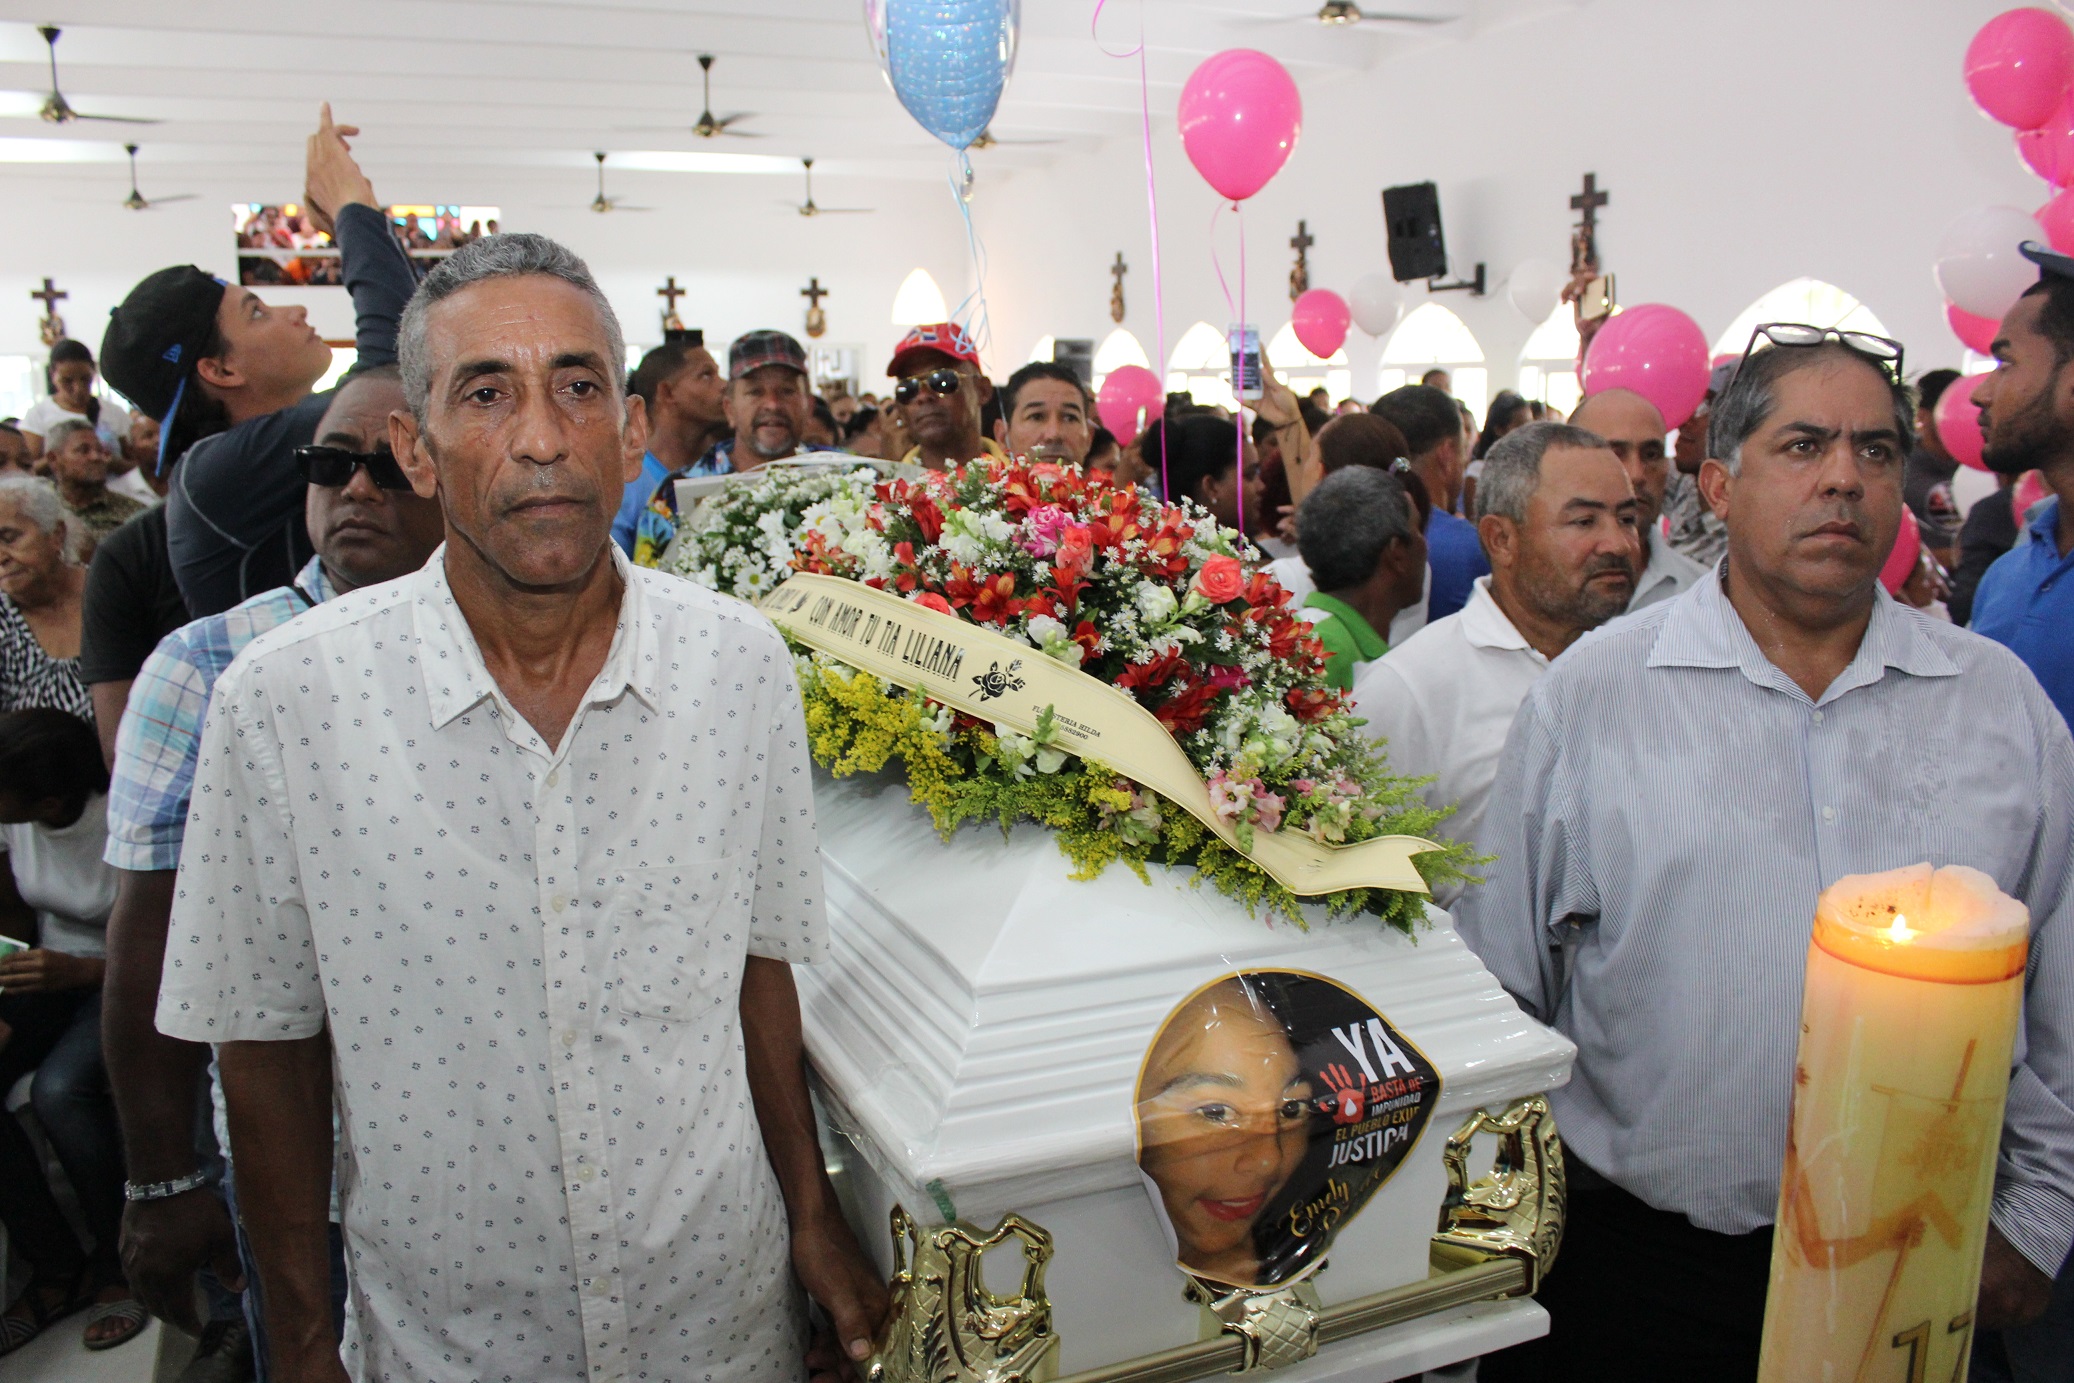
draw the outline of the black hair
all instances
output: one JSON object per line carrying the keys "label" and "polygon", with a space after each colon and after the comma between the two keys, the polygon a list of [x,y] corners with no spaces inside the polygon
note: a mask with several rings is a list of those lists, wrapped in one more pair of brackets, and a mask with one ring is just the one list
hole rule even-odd
{"label": "black hair", "polygon": [[1460,438],[1462,430],[1462,414],[1455,400],[1437,388],[1421,384],[1405,386],[1384,395],[1371,405],[1370,411],[1394,424],[1404,434],[1411,458],[1423,456],[1452,437]]}
{"label": "black hair", "polygon": [[1002,406],[1002,392],[997,388],[990,392],[981,409],[978,422],[980,434],[983,439],[993,440],[995,423],[1002,421],[1005,416]]}
{"label": "black hair", "polygon": [[656,392],[661,383],[672,377],[683,367],[698,344],[677,340],[670,340],[646,353],[629,377],[627,388],[629,393],[640,396],[648,408],[653,409]]}
{"label": "black hair", "polygon": [[[1237,428],[1233,422],[1210,415],[1196,415],[1182,418],[1161,429],[1165,471],[1172,490],[1167,497],[1171,501],[1181,498],[1200,500],[1203,484],[1235,466],[1237,459]],[[1148,464],[1154,459],[1147,453]]]}
{"label": "black hair", "polygon": [[[164,428],[161,452],[170,466],[198,441],[229,429],[231,421],[226,404],[211,395],[194,372],[189,371],[177,405],[169,418],[161,420]],[[194,359],[220,358],[228,347],[213,317],[199,333]]]}
{"label": "black hair", "polygon": [[867,406],[860,406],[853,413],[850,419],[839,431],[843,441],[853,440],[871,428],[878,419],[880,410]]}
{"label": "black hair", "polygon": [[71,804],[82,804],[92,795],[107,791],[109,777],[95,728],[74,714],[50,708],[27,708],[0,715],[0,790],[16,793],[30,804],[54,797]]}
{"label": "black hair", "polygon": [[1004,417],[1013,417],[1017,397],[1024,387],[1039,379],[1049,379],[1073,385],[1079,392],[1085,409],[1092,410],[1092,401],[1089,390],[1076,371],[1069,366],[1053,361],[1032,361],[1016,370],[998,392]]}
{"label": "black hair", "polygon": [[[46,368],[46,388],[55,394],[54,370],[58,365],[83,363],[91,369],[96,368],[96,363],[89,347],[82,342],[68,338],[59,340],[52,348]],[[88,397],[84,415],[90,423],[98,423],[101,409],[100,400],[90,393]]]}
{"label": "black hair", "polygon": [[1471,459],[1482,459],[1498,437],[1498,430],[1506,420],[1522,408],[1528,408],[1531,422],[1532,412],[1526,399],[1514,390],[1500,390],[1491,401]]}
{"label": "black hair", "polygon": [[2041,273],[2039,280],[2021,296],[2044,298],[2036,329],[2053,344],[2056,367],[2065,365],[2074,355],[2074,280],[2050,273]]}
{"label": "black hair", "polygon": [[812,409],[815,417],[828,431],[832,439],[839,442],[844,438],[844,431],[841,424],[836,418],[829,403],[820,397],[814,397],[812,401]]}
{"label": "black hair", "polygon": [[1744,361],[1709,411],[1708,454],[1725,464],[1732,475],[1740,470],[1742,447],[1774,411],[1776,383],[1797,370],[1845,358],[1873,369],[1888,386],[1898,449],[1904,455],[1914,448],[1916,407],[1913,393],[1906,384],[1895,379],[1885,362],[1875,360],[1835,340],[1812,346],[1773,346],[1753,353]]}
{"label": "black hair", "polygon": [[1298,401],[1298,412],[1310,434],[1314,435],[1330,422],[1333,415],[1308,402],[1308,398]]}
{"label": "black hair", "polygon": [[1934,410],[1939,399],[1948,387],[1962,377],[1958,371],[1945,368],[1926,371],[1918,380],[1916,386],[1919,408],[1923,410]]}

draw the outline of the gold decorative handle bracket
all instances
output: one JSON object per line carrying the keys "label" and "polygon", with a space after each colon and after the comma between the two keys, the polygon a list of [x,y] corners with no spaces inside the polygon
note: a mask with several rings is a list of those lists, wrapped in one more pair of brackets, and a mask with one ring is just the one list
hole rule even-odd
{"label": "gold decorative handle bracket", "polygon": [[[1058,1343],[1042,1280],[1053,1249],[1049,1232],[1018,1215],[1008,1213],[990,1234],[962,1222],[922,1229],[902,1206],[891,1211],[894,1271],[890,1285],[893,1307],[884,1336],[865,1367],[867,1383],[1044,1383],[1056,1376]],[[982,1263],[986,1251],[1015,1240],[1025,1256],[1022,1282],[1017,1295],[1002,1297],[987,1289]]]}
{"label": "gold decorative handle bracket", "polygon": [[[1565,1221],[1567,1194],[1561,1142],[1546,1096],[1536,1095],[1515,1101],[1497,1116],[1480,1109],[1449,1138],[1442,1157],[1450,1184],[1430,1251],[1433,1268],[1437,1273],[1500,1257],[1517,1258],[1527,1265],[1527,1280],[1521,1295],[1531,1295],[1556,1257]],[[1492,1174],[1471,1184],[1466,1164],[1476,1134],[1485,1132],[1497,1135],[1498,1149]]]}
{"label": "gold decorative handle bracket", "polygon": [[1186,1294],[1205,1309],[1206,1339],[1221,1336],[1237,1339],[1242,1348],[1241,1362],[1228,1372],[1240,1374],[1277,1369],[1313,1357],[1318,1350],[1323,1309],[1314,1284],[1308,1278],[1274,1289],[1231,1289],[1192,1278]]}

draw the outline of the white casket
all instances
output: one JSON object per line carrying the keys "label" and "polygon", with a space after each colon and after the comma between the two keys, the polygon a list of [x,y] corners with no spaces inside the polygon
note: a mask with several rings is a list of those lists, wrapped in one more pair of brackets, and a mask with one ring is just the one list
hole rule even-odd
{"label": "white casket", "polygon": [[[1288,1366],[1290,1380],[1399,1378],[1544,1334],[1546,1315],[1520,1292],[1528,1272],[1441,1275],[1433,1245],[1450,1184],[1442,1153],[1465,1120],[1563,1084],[1575,1051],[1566,1040],[1525,1016],[1461,942],[1440,910],[1414,941],[1367,918],[1270,925],[1176,871],[1155,871],[1149,887],[1121,865],[1079,882],[1045,829],[970,827],[944,843],[895,777],[837,781],[820,774],[816,793],[834,943],[831,960],[799,971],[805,1035],[860,1237],[893,1272],[889,1218],[899,1206],[923,1227],[960,1221],[986,1232],[1011,1211],[1048,1233],[1053,1251],[1044,1283],[1057,1342],[1055,1373],[1152,1380],[1228,1371],[1235,1355],[1204,1368],[1176,1358],[1135,1370],[1117,1367],[1218,1338],[1218,1323],[1192,1298],[1137,1162],[1134,1092],[1152,1037],[1182,1000],[1216,977],[1261,967],[1313,972],[1357,992],[1420,1050],[1441,1079],[1435,1112],[1397,1170],[1333,1241],[1327,1266],[1310,1279],[1326,1311],[1316,1357]],[[983,1276],[996,1293],[1012,1292],[1015,1274],[991,1264]],[[1542,1192],[1560,1206],[1560,1170],[1545,1169],[1555,1184]],[[1489,1199],[1503,1220],[1504,1188]]]}

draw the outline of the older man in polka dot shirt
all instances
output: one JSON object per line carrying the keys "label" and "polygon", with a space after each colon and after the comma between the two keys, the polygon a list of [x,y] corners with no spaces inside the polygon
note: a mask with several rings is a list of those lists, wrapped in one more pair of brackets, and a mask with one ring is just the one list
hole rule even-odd
{"label": "older man in polka dot shirt", "polygon": [[[659,1380],[740,1383],[853,1374],[886,1310],[885,1289],[842,1220],[819,1158],[790,969],[826,947],[804,723],[787,653],[775,630],[749,608],[626,563],[608,539],[615,503],[643,457],[646,421],[623,393],[620,328],[581,260],[545,238],[507,234],[461,249],[426,279],[405,317],[400,344],[409,410],[391,417],[393,449],[419,494],[440,496],[448,541],[420,574],[344,597],[255,640],[218,682],[203,739],[157,1020],[167,1034],[219,1044],[243,1214],[256,1248],[277,1376],[300,1380]],[[324,1246],[334,1098],[341,1211],[351,1282],[346,1344],[331,1345]],[[808,1351],[801,1287],[832,1319],[833,1337]]]}

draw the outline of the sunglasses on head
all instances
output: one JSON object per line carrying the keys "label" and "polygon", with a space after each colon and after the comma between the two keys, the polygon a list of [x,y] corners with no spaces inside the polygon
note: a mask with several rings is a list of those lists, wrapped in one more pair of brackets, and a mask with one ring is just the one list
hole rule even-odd
{"label": "sunglasses on head", "polygon": [[895,399],[904,404],[913,401],[925,384],[937,396],[948,396],[958,391],[963,378],[955,368],[943,367],[924,375],[905,377],[897,382],[893,391]]}
{"label": "sunglasses on head", "polygon": [[370,452],[357,452],[346,448],[319,444],[301,446],[294,450],[293,456],[305,481],[309,484],[327,488],[340,488],[350,483],[356,468],[365,467],[370,480],[380,489],[392,491],[409,491],[411,485],[385,442]]}
{"label": "sunglasses on head", "polygon": [[1853,353],[1881,367],[1897,385],[1902,381],[1903,347],[1899,341],[1869,333],[1832,328],[1826,329],[1807,324],[1775,322],[1760,324],[1754,329],[1741,361],[1746,364],[1762,339],[1775,346],[1809,348],[1834,340]]}

